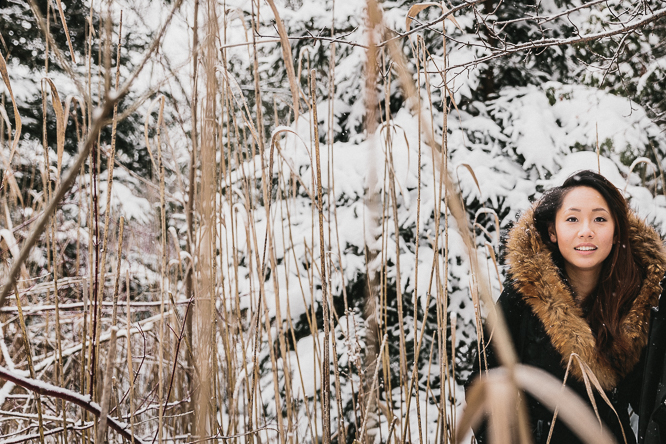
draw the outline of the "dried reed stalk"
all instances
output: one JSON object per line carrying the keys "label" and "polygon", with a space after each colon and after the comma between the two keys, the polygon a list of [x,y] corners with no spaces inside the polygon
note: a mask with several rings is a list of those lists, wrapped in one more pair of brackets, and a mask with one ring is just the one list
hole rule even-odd
{"label": "dried reed stalk", "polygon": [[[99,271],[95,270],[95,278],[96,292],[94,296],[95,310],[93,325],[94,342],[91,362],[92,366],[92,377],[91,390],[94,390],[95,380],[95,374],[97,366],[96,356],[98,355],[99,339],[101,332],[101,315],[104,296],[104,286],[106,270],[106,259],[108,248],[108,238],[112,209],[111,201],[113,188],[113,174],[115,162],[116,142],[116,136],[118,120],[117,112],[118,102],[113,103],[111,145],[111,151],[107,159],[107,185],[102,253],[99,262]],[[105,92],[107,96],[110,86],[110,79],[108,75],[110,71],[110,58],[111,22],[109,9],[106,20],[105,59],[105,71],[106,87]],[[122,35],[122,13],[121,11],[118,35],[116,66],[115,89],[119,88],[120,66],[120,55]],[[95,192],[94,210],[97,215],[96,193]],[[99,141],[96,147],[99,156]],[[98,178],[94,177],[94,187]],[[94,227],[97,233],[97,221]],[[99,286],[97,278],[101,284]],[[98,251],[95,256],[98,257]],[[110,1],[108,7],[110,8]]]}
{"label": "dried reed stalk", "polygon": [[[366,433],[367,420],[370,413],[367,409],[373,406],[370,404],[366,404],[366,410],[363,415],[363,420],[359,436],[364,437]],[[372,391],[373,393],[377,383],[378,376],[379,366],[375,366],[373,375],[370,386]],[[381,356],[383,351],[385,347],[388,336],[385,335],[380,346],[378,355]]]}
{"label": "dried reed stalk", "polygon": [[109,400],[112,389],[112,379],[116,350],[116,340],[118,329],[116,326],[111,326],[111,334],[104,377],[103,390],[101,397],[101,404],[99,420],[99,424],[97,428],[97,443],[104,443],[106,440],[107,423],[109,410]]}
{"label": "dried reed stalk", "polygon": [[[167,270],[167,238],[168,234],[166,226],[165,180],[165,172],[163,155],[161,145],[162,145],[160,136],[163,123],[163,118],[165,98],[161,96],[156,133],[156,137],[158,153],[158,164],[160,195],[160,227],[161,249],[160,286],[160,310],[159,333],[158,368],[158,403],[160,406],[165,404],[164,393],[164,370],[163,366],[164,360],[164,333],[165,329],[164,312],[165,282]],[[163,439],[163,430],[164,424],[163,409],[158,407],[158,431],[157,429],[158,442],[161,444]]]}
{"label": "dried reed stalk", "polygon": [[[331,42],[330,47],[329,60],[328,91],[329,89],[328,104],[328,121],[327,142],[329,149],[329,174],[330,176],[328,193],[330,202],[335,200],[335,176],[334,172],[335,156],[334,147],[335,95],[336,88],[335,77],[336,55],[336,47],[335,42]],[[335,385],[338,413],[338,433],[341,438],[341,442],[347,442],[346,429],[344,420],[340,382],[340,376],[337,356],[334,357]],[[329,221],[333,219],[336,233],[336,239],[340,239],[338,227],[337,205],[328,205],[329,217]],[[337,251],[337,258],[342,268],[342,255],[339,242],[333,242],[331,239],[331,225],[329,222],[329,245],[336,245]],[[335,0],[331,1],[331,23],[330,32],[331,36],[335,36]],[[343,281],[342,289],[343,293],[343,302],[345,310],[345,316],[349,314],[348,307],[347,294],[344,281],[344,273],[340,272],[340,275]],[[334,349],[337,355],[337,347],[335,343],[336,334],[332,335]],[[347,317],[347,328],[349,328],[349,320]],[[333,217],[331,217],[331,210],[332,209]]]}
{"label": "dried reed stalk", "polygon": [[205,74],[206,97],[203,104],[204,110],[201,134],[201,157],[206,160],[201,164],[202,178],[200,197],[202,222],[200,243],[198,247],[200,280],[198,294],[195,300],[196,336],[195,349],[195,363],[199,379],[195,402],[195,435],[200,439],[205,439],[212,434],[211,411],[210,401],[212,393],[210,379],[212,368],[210,360],[213,345],[211,342],[213,315],[210,309],[211,301],[215,299],[215,279],[213,267],[215,242],[214,234],[215,216],[215,193],[216,189],[215,168],[215,123],[217,96],[217,83],[215,73],[215,62],[217,54],[215,39],[218,34],[216,3],[209,0],[206,4],[206,37],[203,48],[206,69]]}
{"label": "dried reed stalk", "polygon": [[323,433],[322,440],[324,444],[329,444],[331,439],[330,422],[330,358],[329,354],[330,346],[330,326],[329,305],[327,289],[326,255],[325,250],[322,187],[320,152],[316,92],[316,72],[313,68],[310,73],[311,82],[310,85],[310,91],[312,103],[315,154],[317,183],[317,203],[319,218],[319,232],[320,258],[321,266],[320,271],[322,290],[322,301],[324,334],[323,357],[321,366],[322,382],[322,411]]}
{"label": "dried reed stalk", "polygon": [[[59,98],[56,87],[50,79],[46,78],[42,80],[42,100],[43,126],[42,131],[45,168],[43,176],[44,188],[47,201],[51,194],[51,179],[49,154],[49,149],[47,141],[47,104],[46,91],[44,90],[44,80],[51,86],[51,90],[53,107],[56,115],[57,129],[58,175],[58,181],[60,174],[60,167],[64,145],[64,140],[65,132],[62,105]],[[47,261],[51,267],[54,281],[54,290],[56,342],[56,362],[55,375],[56,379],[61,386],[64,385],[64,381],[62,355],[62,344],[60,318],[58,284],[57,244],[55,223],[55,214],[50,227],[50,231],[47,231],[47,252],[52,252],[52,261],[48,261],[48,253],[47,256]],[[67,419],[66,402],[61,400],[63,430],[63,442],[67,443]],[[43,441],[43,431],[40,431],[40,437]],[[48,250],[50,242],[52,249]]]}
{"label": "dried reed stalk", "polygon": [[[65,381],[63,368],[62,347],[62,335],[60,321],[58,281],[58,261],[55,222],[54,220],[51,227],[51,234],[53,253],[52,271],[54,280],[54,294],[55,314],[56,344],[58,384],[61,386],[65,386]],[[67,444],[67,414],[66,401],[61,399],[61,401],[63,432],[63,442]]]}
{"label": "dried reed stalk", "polygon": [[[32,358],[32,352],[29,338],[22,309],[19,290],[16,284],[14,284],[15,298],[18,310],[18,314],[20,326],[23,338],[24,338],[26,354],[30,375],[32,379],[35,379],[35,371]],[[42,414],[42,405],[39,393],[35,393],[35,399],[38,418],[40,444],[44,444],[44,428]]]}
{"label": "dried reed stalk", "polygon": [[[199,62],[198,53],[199,35],[198,30],[199,0],[194,0],[193,24],[192,29],[193,38],[192,49],[192,87],[191,114],[191,139],[190,162],[188,170],[188,180],[187,199],[185,208],[186,228],[186,250],[190,257],[194,257],[194,216],[196,188],[195,180],[197,168],[198,131],[199,127],[198,118],[198,70]],[[194,264],[191,259],[184,275],[185,295],[191,302],[194,298],[193,283]],[[192,392],[192,383],[193,378],[192,369],[194,365],[192,352],[186,354],[187,365],[186,374],[188,392]],[[193,311],[189,310],[186,316],[186,343],[191,350],[192,341]]]}
{"label": "dried reed stalk", "polygon": [[[421,193],[421,185],[422,181],[421,170],[422,161],[421,154],[422,143],[421,138],[423,122],[421,112],[417,116],[418,127],[417,160],[417,200],[415,238],[415,259],[413,304],[414,330],[413,346],[414,352],[413,370],[411,384],[412,386],[416,385],[414,392],[416,398],[417,420],[419,443],[423,444],[423,435],[421,421],[421,416],[419,395],[420,389],[418,386],[418,361],[420,349],[420,342],[418,339],[418,281],[419,259],[420,227]],[[422,53],[417,49],[416,53],[417,65],[417,74],[418,84],[420,87],[421,65],[425,71],[426,67],[425,53],[422,63],[420,59]],[[421,99],[421,95],[417,93],[417,107],[422,110]],[[407,394],[408,398],[408,406],[412,396],[411,387]],[[422,322],[424,327],[427,319],[427,311]],[[416,43],[420,42],[424,46],[422,39],[418,38]],[[409,412],[409,406],[406,411]],[[425,76],[427,80],[427,72]],[[428,305],[425,306],[427,310]]]}
{"label": "dried reed stalk", "polygon": [[[119,229],[118,236],[117,251],[116,278],[114,286],[113,297],[112,326],[116,326],[117,322],[117,306],[119,290],[119,283],[121,279],[121,271],[122,250],[123,244],[124,228],[125,218],[121,215],[119,222]],[[129,322],[127,326],[131,325]],[[129,304],[129,298],[128,301]],[[129,312],[129,306],[128,309]]]}
{"label": "dried reed stalk", "polygon": [[[446,340],[448,297],[448,269],[449,255],[448,232],[449,228],[448,219],[448,189],[442,190],[444,181],[443,175],[439,174],[439,190],[438,209],[436,213],[436,227],[439,227],[439,219],[441,212],[440,206],[444,194],[444,249],[445,253],[443,277],[439,277],[439,266],[437,267],[438,285],[438,298],[442,300],[437,305],[439,310],[438,319],[438,327],[440,332],[444,332],[445,337],[438,335],[440,343],[440,381],[447,380],[445,370],[448,366],[446,347]],[[443,78],[444,86],[441,93],[442,97],[443,120],[442,125],[442,149],[439,166],[439,171],[448,171],[448,114],[449,106],[446,99],[447,84],[446,71],[447,59],[446,40],[444,37],[443,46]],[[444,391],[441,387],[439,414],[442,426],[439,443],[444,444],[448,434],[449,428],[445,407],[446,401]],[[435,235],[439,237],[439,229]],[[433,150],[433,158],[435,154]],[[449,392],[451,388],[449,384]]]}
{"label": "dried reed stalk", "polygon": [[76,63],[75,53],[73,49],[71,39],[67,25],[63,9],[61,0],[56,0],[60,17],[64,32],[66,36],[71,57],[74,64]]}
{"label": "dried reed stalk", "polygon": [[[375,160],[376,144],[375,135],[377,127],[376,118],[377,99],[375,88],[377,73],[377,56],[376,41],[378,37],[381,20],[381,13],[374,0],[367,0],[367,14],[369,43],[367,53],[365,71],[365,103],[366,109],[365,124],[368,140],[368,165],[366,207],[369,214],[364,223],[370,225],[365,227],[366,243],[366,272],[368,284],[364,310],[368,329],[365,362],[366,368],[369,373],[374,373],[380,357],[379,332],[377,321],[378,309],[377,299],[379,295],[378,286],[381,271],[371,268],[377,254],[376,241],[374,233],[379,214],[377,193],[379,185],[374,164]],[[375,394],[369,381],[365,380],[363,384],[364,393],[363,404],[363,422],[368,424],[368,427],[374,427],[374,421],[369,421],[368,415],[376,416],[375,410],[377,403]],[[366,429],[362,428],[362,434],[357,437],[362,442],[370,442]]]}
{"label": "dried reed stalk", "polygon": [[[129,403],[130,422],[131,440],[131,444],[136,444],[134,439],[135,433],[134,421],[135,413],[135,406],[134,381],[135,377],[133,367],[132,346],[131,335],[127,334],[127,354],[128,376],[130,387],[128,403]],[[128,326],[132,325],[131,319],[130,298],[130,282],[129,269],[126,272],[126,284],[127,324]]]}

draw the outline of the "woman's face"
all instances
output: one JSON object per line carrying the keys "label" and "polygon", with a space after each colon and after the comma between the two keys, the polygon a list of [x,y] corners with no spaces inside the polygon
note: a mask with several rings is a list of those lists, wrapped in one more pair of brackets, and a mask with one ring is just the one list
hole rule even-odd
{"label": "woman's face", "polygon": [[607,203],[599,192],[589,187],[581,186],[572,189],[565,195],[562,205],[556,214],[555,223],[549,230],[550,240],[558,245],[559,250],[565,261],[567,272],[600,272],[603,262],[611,252],[615,236],[615,222]]}

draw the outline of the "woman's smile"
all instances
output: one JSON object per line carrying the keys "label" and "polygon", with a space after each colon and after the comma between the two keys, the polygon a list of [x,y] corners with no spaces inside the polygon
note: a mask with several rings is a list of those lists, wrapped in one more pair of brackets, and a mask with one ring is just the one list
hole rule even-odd
{"label": "woman's smile", "polygon": [[608,204],[599,192],[590,187],[580,186],[569,191],[563,199],[561,208],[556,213],[554,225],[549,231],[551,241],[557,244],[559,250],[565,261],[565,269],[569,275],[590,272],[594,275],[600,272],[603,263],[610,253],[613,245],[615,233],[615,222],[610,212]]}
{"label": "woman's smile", "polygon": [[591,244],[582,244],[575,247],[574,248],[574,249],[582,254],[591,254],[595,252],[599,248],[595,245]]}

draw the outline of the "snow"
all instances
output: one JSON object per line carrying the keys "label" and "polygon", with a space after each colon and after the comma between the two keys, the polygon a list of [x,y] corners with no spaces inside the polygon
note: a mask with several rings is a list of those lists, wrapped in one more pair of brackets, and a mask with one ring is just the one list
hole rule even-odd
{"label": "snow", "polygon": [[[321,162],[323,197],[324,260],[328,279],[322,283],[320,238],[311,114],[303,107],[299,121],[291,126],[276,125],[270,136],[275,143],[270,212],[263,200],[261,180],[268,172],[269,152],[229,163],[231,171],[217,200],[220,204],[218,265],[225,287],[218,292],[229,296],[218,304],[219,310],[247,310],[238,322],[253,320],[262,286],[273,338],[279,326],[296,325],[299,335],[273,368],[268,356],[274,344],[260,342],[262,397],[270,417],[286,378],[290,378],[300,405],[300,420],[321,387],[321,331],[311,332],[304,319],[322,315],[322,284],[337,304],[371,270],[388,263],[382,276],[392,291],[399,279],[404,300],[417,305],[419,326],[433,311],[437,282],[432,283],[433,270],[444,276],[450,312],[456,312],[457,349],[469,347],[476,334],[471,298],[475,278],[490,283],[491,296],[497,299],[504,270],[498,276],[486,245],[501,257],[500,234],[546,190],[580,169],[600,170],[619,190],[625,190],[632,208],[666,234],[666,197],[655,192],[654,168],[648,168],[645,180],[628,166],[634,159],[651,154],[651,144],[662,160],[666,135],[640,104],[584,82],[597,74],[583,73],[580,79],[537,72],[537,78],[559,78],[563,81],[525,81],[498,85],[497,95],[482,103],[479,88],[485,66],[450,70],[443,86],[442,67],[466,64],[489,53],[475,33],[475,16],[461,12],[455,15],[463,30],[446,21],[447,60],[443,58],[441,35],[422,31],[416,34],[434,41],[435,52],[427,63],[431,95],[426,94],[423,70],[420,77],[424,121],[408,111],[399,82],[392,84],[391,99],[399,109],[372,135],[364,130],[366,113],[363,68],[366,61],[366,49],[337,43],[332,117],[324,94],[317,106],[322,133]],[[193,4],[185,2],[165,35],[158,60],[151,62],[138,78],[132,90],[140,93],[158,85],[181,105],[192,93],[191,33]],[[278,11],[290,35],[305,35],[313,29],[328,29],[333,22],[345,41],[366,43],[365,2],[336,2],[333,13],[331,0],[304,0],[300,2],[277,1]],[[237,109],[249,109],[247,88],[253,80],[249,25],[250,3],[243,0],[225,2],[224,43],[231,64],[217,67],[218,80],[232,95]],[[351,306],[332,327],[338,343],[330,355],[348,372],[342,379],[343,403],[352,402],[359,389],[357,369],[362,364],[366,327],[360,313],[365,295],[363,288],[347,298]],[[446,85],[456,103],[448,118],[448,171],[455,187],[449,195],[459,191],[468,210],[469,226],[459,227],[447,214],[440,191],[439,151],[432,152],[418,133],[418,126],[429,126],[438,142],[442,140],[441,88]],[[154,189],[117,167],[110,201],[114,215],[123,215],[139,227],[153,228],[159,209]],[[182,178],[173,179],[189,161],[189,119],[185,114],[183,128],[165,127],[165,144],[174,149],[166,158],[174,224],[183,246],[185,236],[182,207],[187,195]],[[281,46],[273,40],[275,33],[273,12],[262,3],[258,50],[261,81],[272,84],[278,95],[290,95],[288,83],[273,85],[280,78]],[[113,2],[116,21],[121,9],[134,12],[124,15],[124,26],[136,35],[153,35],[167,18],[169,8],[157,8],[151,0]],[[302,40],[292,46],[295,61],[302,70],[302,88],[308,66],[327,66],[331,42],[319,41],[314,44]],[[38,87],[38,77],[12,59],[9,68],[12,87],[18,101],[28,101]],[[419,396],[423,430],[431,437],[436,433],[437,403],[420,387]],[[390,2],[382,4],[386,27],[403,32],[407,8]],[[655,76],[666,70],[664,59],[654,59],[636,79],[637,94],[648,91]],[[141,250],[127,261],[144,270],[143,285],[159,281],[149,258]],[[27,141],[19,148],[26,154],[19,162],[39,164],[43,152],[36,141]],[[62,98],[77,92],[74,83],[64,75],[52,74]],[[571,15],[583,33],[597,32],[600,23],[578,13]],[[106,177],[99,178],[100,211],[104,214],[108,187]],[[476,250],[469,252],[459,231],[472,229]],[[17,248],[12,232],[0,229],[0,234],[13,254]],[[539,3],[542,15],[559,11],[556,0]],[[480,265],[479,276],[471,276],[469,254],[476,254]],[[463,389],[454,384],[452,395],[456,398],[455,412],[462,407]],[[44,266],[44,249],[33,249],[31,261]],[[415,423],[417,398],[413,398],[405,418]],[[39,371],[47,369],[55,360],[51,355],[36,363]],[[258,263],[266,250],[267,276],[260,276]],[[294,433],[304,437],[311,432],[303,419]],[[414,318],[406,317],[408,339],[414,337]],[[325,128],[332,119],[336,139],[330,142]],[[436,7],[418,16],[423,21],[440,13]],[[0,391],[0,402],[14,388],[7,382]],[[396,406],[407,408],[400,390],[395,392]],[[418,376],[430,382],[432,370],[423,368]],[[604,8],[589,13],[603,19],[608,11]],[[390,425],[382,419],[379,428],[385,437]],[[276,389],[272,377],[274,371],[283,378]],[[80,351],[80,346],[65,349],[66,357]],[[325,92],[329,80],[322,75],[319,86]],[[131,53],[130,58],[137,64],[144,54]],[[633,68],[624,62],[619,68],[627,74]],[[151,104],[143,103],[138,112],[146,114]],[[320,413],[314,413],[314,422],[321,425]],[[413,48],[405,48],[411,64]],[[180,259],[193,261],[183,250]],[[144,332],[153,326],[151,319],[143,327]],[[429,324],[426,339],[435,330]],[[269,230],[271,245],[264,245]],[[499,216],[499,233],[493,212]],[[203,239],[201,230],[194,241]]]}
{"label": "snow", "polygon": [[624,189],[626,181],[620,173],[617,166],[609,159],[603,156],[598,157],[596,153],[589,151],[583,151],[570,154],[563,158],[561,169],[548,180],[538,181],[546,188],[548,188],[562,184],[566,178],[579,171],[584,170],[591,170],[602,173],[608,180],[620,190]]}
{"label": "snow", "polygon": [[15,387],[15,383],[8,381],[7,380],[0,390],[0,401],[3,405],[8,395],[12,392]]}

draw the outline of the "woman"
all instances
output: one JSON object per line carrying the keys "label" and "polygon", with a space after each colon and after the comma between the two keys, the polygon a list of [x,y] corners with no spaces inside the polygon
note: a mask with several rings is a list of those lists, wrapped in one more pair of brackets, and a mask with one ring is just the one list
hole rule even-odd
{"label": "woman", "polygon": [[[630,424],[628,409],[629,404],[638,408],[642,367],[639,362],[647,341],[651,307],[656,306],[662,290],[660,283],[664,276],[666,256],[660,237],[631,211],[618,189],[602,176],[591,171],[583,171],[570,176],[562,186],[547,191],[533,209],[524,214],[508,235],[506,259],[509,278],[498,302],[506,319],[520,361],[547,371],[559,380],[563,380],[572,354],[576,354],[592,371],[605,391],[616,412],[597,394],[595,400],[601,418],[620,443],[636,443]],[[526,397],[535,444],[546,443],[550,432],[553,413],[531,397]],[[581,367],[574,358],[569,367],[568,385],[590,404]],[[550,442],[554,444],[568,444],[581,442],[559,419],[553,428]],[[488,367],[498,366],[492,347],[487,347]],[[478,442],[486,442],[484,430],[475,432]],[[477,358],[471,380],[480,371]]]}

